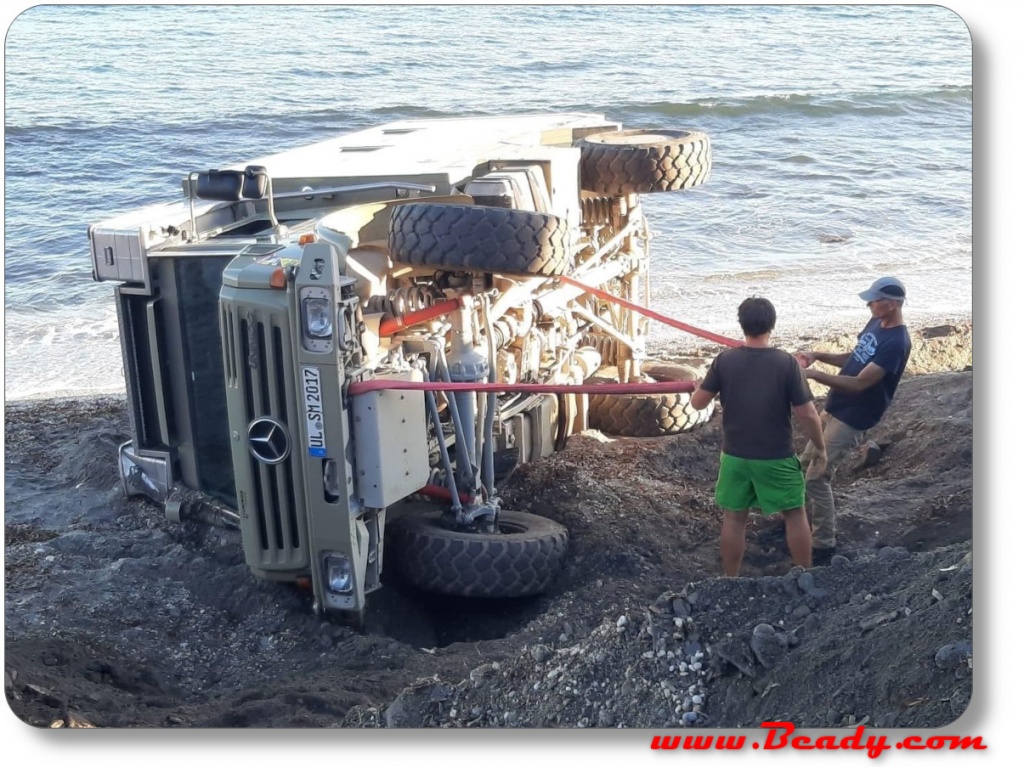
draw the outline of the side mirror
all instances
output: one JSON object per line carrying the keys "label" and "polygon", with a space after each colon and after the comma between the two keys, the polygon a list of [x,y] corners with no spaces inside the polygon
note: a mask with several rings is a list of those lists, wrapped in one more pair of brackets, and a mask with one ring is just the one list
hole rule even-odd
{"label": "side mirror", "polygon": [[262,199],[267,196],[270,185],[270,180],[265,167],[259,166],[247,166],[244,172],[244,179],[242,185],[241,194],[243,199]]}

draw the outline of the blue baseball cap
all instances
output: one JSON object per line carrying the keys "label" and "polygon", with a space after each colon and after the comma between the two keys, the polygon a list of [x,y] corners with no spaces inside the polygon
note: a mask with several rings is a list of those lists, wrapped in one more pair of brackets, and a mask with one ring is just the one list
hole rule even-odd
{"label": "blue baseball cap", "polygon": [[904,285],[899,279],[889,276],[878,278],[866,291],[859,293],[859,298],[865,302],[869,302],[886,299],[902,300],[906,298],[906,291]]}

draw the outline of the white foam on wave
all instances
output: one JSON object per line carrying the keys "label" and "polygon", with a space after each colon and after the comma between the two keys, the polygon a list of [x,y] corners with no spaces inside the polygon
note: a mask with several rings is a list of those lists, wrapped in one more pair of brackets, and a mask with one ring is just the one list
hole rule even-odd
{"label": "white foam on wave", "polygon": [[5,355],[4,376],[5,398],[9,400],[87,394],[115,394],[124,392],[124,378],[115,306],[110,305],[43,312],[9,311],[5,318]]}

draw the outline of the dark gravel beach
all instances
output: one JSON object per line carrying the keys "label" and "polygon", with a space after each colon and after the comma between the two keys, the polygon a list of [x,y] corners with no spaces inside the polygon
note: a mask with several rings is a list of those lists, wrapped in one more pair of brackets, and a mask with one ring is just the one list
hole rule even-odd
{"label": "dark gravel beach", "polygon": [[[720,519],[713,500],[721,417],[692,433],[663,439],[611,439],[593,431],[572,437],[563,452],[517,470],[501,491],[507,506],[552,517],[570,529],[568,566],[551,592],[536,599],[481,603],[426,597],[390,582],[373,596],[363,630],[313,616],[306,591],[255,581],[244,564],[237,530],[194,522],[171,525],[146,501],[124,499],[115,470],[115,447],[129,436],[123,399],[103,398],[7,402],[5,429],[5,695],[16,716],[37,727],[553,727],[562,728],[735,727],[782,719],[803,727],[938,727],[954,721],[966,708],[972,693],[972,616],[973,380],[969,323],[916,330],[914,356],[890,412],[871,435],[881,448],[879,463],[864,468],[857,455],[841,468],[836,482],[841,554],[829,568],[791,569],[779,520],[753,520],[742,578],[721,579],[717,547]],[[828,340],[824,347],[849,348],[846,337]]]}

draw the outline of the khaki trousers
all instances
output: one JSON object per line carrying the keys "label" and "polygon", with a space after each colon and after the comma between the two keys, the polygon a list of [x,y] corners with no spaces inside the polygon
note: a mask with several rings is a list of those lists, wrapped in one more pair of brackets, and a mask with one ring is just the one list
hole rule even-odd
{"label": "khaki trousers", "polygon": [[[833,417],[822,411],[821,416],[825,445],[828,459],[825,472],[820,478],[806,483],[806,505],[811,528],[813,549],[827,549],[836,547],[836,515],[833,491],[831,485],[836,469],[845,456],[864,442],[866,431],[856,429]],[[809,463],[814,448],[809,441],[800,460],[805,469]]]}

